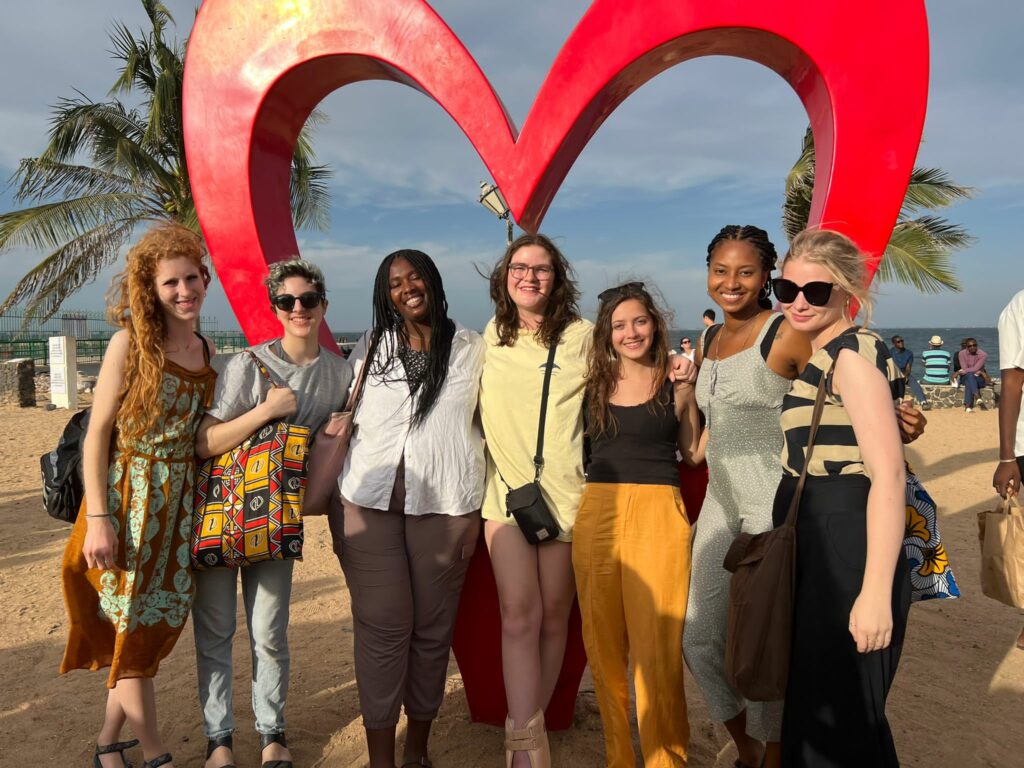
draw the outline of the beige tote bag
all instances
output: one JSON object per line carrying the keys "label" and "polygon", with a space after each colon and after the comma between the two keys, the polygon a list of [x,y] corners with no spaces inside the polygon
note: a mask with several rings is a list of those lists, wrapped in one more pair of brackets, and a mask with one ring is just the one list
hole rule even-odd
{"label": "beige tote bag", "polygon": [[981,574],[982,590],[986,596],[1013,607],[1024,608],[1024,513],[1015,494],[1000,502],[994,511],[978,513],[979,537],[982,551]]}

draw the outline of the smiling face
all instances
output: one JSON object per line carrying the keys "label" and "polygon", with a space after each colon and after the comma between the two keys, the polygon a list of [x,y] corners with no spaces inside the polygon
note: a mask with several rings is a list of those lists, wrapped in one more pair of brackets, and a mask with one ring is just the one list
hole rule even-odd
{"label": "smiling face", "polygon": [[199,318],[202,304],[206,294],[206,287],[202,273],[198,265],[192,260],[186,257],[175,257],[161,260],[157,262],[154,275],[154,284],[158,300],[168,320],[194,321]]}
{"label": "smiling face", "polygon": [[519,310],[537,315],[544,315],[549,298],[555,286],[555,276],[552,257],[544,247],[532,244],[523,246],[512,254],[508,265],[507,288],[510,298]]}
{"label": "smiling face", "polygon": [[707,288],[710,296],[725,312],[732,314],[742,313],[756,307],[760,293],[768,276],[764,271],[760,255],[754,247],[744,241],[736,240],[725,240],[718,245],[712,254],[708,268]]}
{"label": "smiling face", "polygon": [[[285,336],[303,339],[316,336],[325,314],[327,301],[324,299],[312,308],[303,307],[301,301],[296,300],[291,310],[284,310],[277,307],[273,307],[276,316],[282,325]],[[303,277],[297,276],[291,276],[284,279],[275,296],[289,295],[297,298],[307,294],[318,294],[319,290],[316,285]]]}
{"label": "smiling face", "polygon": [[611,345],[615,353],[622,358],[638,361],[650,359],[655,330],[655,323],[643,303],[636,299],[626,299],[616,306],[611,315]]}
{"label": "smiling face", "polygon": [[392,303],[396,310],[406,322],[422,323],[429,322],[429,290],[426,282],[409,261],[400,257],[393,260],[389,268],[389,290]]}
{"label": "smiling face", "polygon": [[[838,285],[834,285],[828,301],[824,306],[814,306],[807,301],[802,290],[791,303],[782,303],[782,308],[788,320],[796,329],[809,334],[815,334],[843,320],[849,299],[849,294]],[[800,286],[813,282],[835,283],[835,278],[824,266],[798,258],[788,258],[783,267],[782,277]]]}

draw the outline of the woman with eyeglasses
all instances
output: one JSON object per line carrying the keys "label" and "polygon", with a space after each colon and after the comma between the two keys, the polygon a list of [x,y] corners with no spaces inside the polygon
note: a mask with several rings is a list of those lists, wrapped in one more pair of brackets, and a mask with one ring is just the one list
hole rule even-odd
{"label": "woman with eyeglasses", "polygon": [[441,276],[429,255],[409,248],[391,253],[381,263],[374,282],[372,327],[357,344],[350,357],[359,376],[365,368],[365,386],[354,416],[355,430],[342,474],[341,491],[344,512],[341,560],[351,598],[355,652],[355,673],[371,768],[395,768],[396,726],[403,706],[408,719],[401,767],[430,766],[428,742],[432,725],[442,703],[455,619],[465,576],[479,537],[484,475],[484,448],[476,416],[485,345],[480,335],[451,320]]}
{"label": "woman with eyeglasses", "polygon": [[[481,384],[480,409],[487,449],[486,487],[482,511],[486,539],[498,591],[502,624],[502,662],[509,715],[506,721],[506,765],[518,768],[547,768],[552,764],[543,716],[560,674],[568,635],[568,619],[575,595],[571,541],[584,480],[582,404],[588,353],[592,342],[592,324],[580,318],[577,288],[571,266],[552,241],[543,235],[524,234],[511,243],[490,274],[490,294],[497,311],[485,330],[486,354]],[[556,345],[547,407],[543,467],[540,478],[543,499],[559,528],[558,539],[532,546],[507,513],[506,493],[532,481],[544,377],[551,345]]]}
{"label": "woman with eyeglasses", "polygon": [[588,364],[585,407],[591,451],[586,483],[574,529],[573,562],[580,601],[584,640],[604,729],[606,764],[615,768],[635,765],[629,717],[629,668],[632,663],[640,741],[645,767],[662,768],[686,765],[689,733],[680,650],[690,574],[690,528],[680,492],[676,450],[699,425],[696,404],[675,394],[686,385],[668,380],[671,363],[665,316],[642,283],[629,283],[602,292]]}
{"label": "woman with eyeglasses", "polygon": [[892,405],[902,390],[903,380],[881,338],[850,320],[851,303],[856,302],[869,320],[871,307],[866,285],[865,256],[848,237],[828,230],[806,230],[794,239],[774,287],[789,323],[808,337],[814,354],[783,400],[781,422],[785,443],[782,453],[783,478],[775,501],[775,522],[781,525],[805,464],[813,406],[820,381],[825,377],[825,404],[818,433],[798,510],[793,636],[782,735],[784,765],[796,768],[896,767],[899,763],[885,712],[886,701],[900,658],[910,601],[909,567],[902,551],[905,525],[905,475],[900,430]]}
{"label": "woman with eyeglasses", "polygon": [[[271,310],[282,326],[283,336],[248,349],[266,368],[275,382],[273,387],[260,372],[250,354],[243,352],[231,357],[218,379],[212,405],[200,424],[196,442],[197,455],[204,459],[232,450],[266,423],[284,418],[315,430],[331,413],[342,408],[353,374],[348,361],[320,346],[317,336],[327,308],[324,278],[319,268],[301,258],[273,263],[265,280]],[[241,568],[216,568],[195,572],[196,596],[193,612],[199,692],[207,744],[206,768],[224,768],[234,764],[232,736],[236,726],[232,712],[232,642],[236,627],[236,587],[240,571],[253,665],[252,702],[264,767],[289,768],[292,764],[285,738],[285,715],[290,665],[287,632],[294,560],[267,560]]]}

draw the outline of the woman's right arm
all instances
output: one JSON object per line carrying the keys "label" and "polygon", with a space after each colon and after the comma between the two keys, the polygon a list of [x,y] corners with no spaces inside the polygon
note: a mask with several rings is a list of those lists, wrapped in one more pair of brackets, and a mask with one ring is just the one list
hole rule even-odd
{"label": "woman's right arm", "polygon": [[269,422],[293,415],[298,408],[294,391],[286,387],[274,387],[268,391],[266,398],[254,407],[233,419],[222,421],[209,414],[204,415],[197,431],[196,442],[196,453],[199,458],[204,459],[219,455],[235,448],[258,429]]}
{"label": "woman's right arm", "polygon": [[105,569],[114,568],[117,554],[117,541],[107,504],[107,479],[111,441],[116,417],[119,407],[129,345],[128,333],[122,330],[114,334],[109,343],[98,376],[87,430],[83,446],[83,477],[85,489],[87,533],[82,547],[88,569],[100,568]]}
{"label": "woman's right arm", "polygon": [[674,386],[674,401],[676,415],[679,423],[679,431],[677,439],[677,447],[684,463],[692,467],[699,466],[705,459],[705,451],[707,439],[706,431],[701,425],[699,410],[696,401],[694,385],[683,381],[677,381]]}

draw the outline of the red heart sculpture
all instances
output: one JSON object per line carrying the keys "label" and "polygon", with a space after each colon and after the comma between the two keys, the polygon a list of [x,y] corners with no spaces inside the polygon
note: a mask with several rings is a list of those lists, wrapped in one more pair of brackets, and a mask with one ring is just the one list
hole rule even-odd
{"label": "red heart sculpture", "polygon": [[[280,333],[260,285],[267,263],[298,253],[289,207],[289,165],[295,140],[311,109],[330,92],[352,82],[376,79],[406,83],[430,96],[452,116],[481,156],[522,228],[535,232],[573,162],[607,116],[632,92],[663,70],[701,55],[731,55],[760,63],[779,73],[798,93],[811,119],[817,150],[817,170],[810,224],[825,223],[850,235],[871,257],[869,268],[873,276],[902,203],[924,124],[928,74],[927,25],[923,0],[595,0],[560,51],[519,133],[472,56],[424,0],[305,0],[301,3],[246,0],[205,0],[194,26],[186,59],[184,110],[187,161],[199,218],[221,282],[246,334],[253,343]],[[498,681],[473,718],[501,722],[491,706],[496,699],[503,708],[494,614],[493,583],[464,595],[459,627],[489,638],[470,647],[463,668],[471,709],[477,692]],[[575,630],[560,688],[548,712],[555,728],[568,726],[582,668],[578,634]],[[492,612],[476,627],[473,622],[477,609]],[[475,568],[481,580],[490,576],[488,568]]]}

